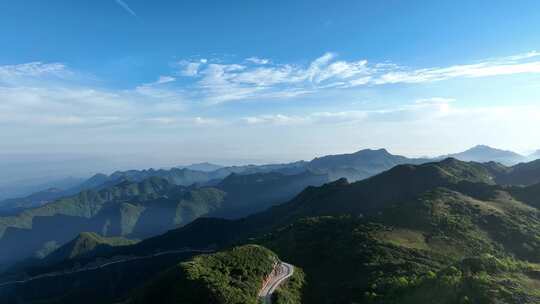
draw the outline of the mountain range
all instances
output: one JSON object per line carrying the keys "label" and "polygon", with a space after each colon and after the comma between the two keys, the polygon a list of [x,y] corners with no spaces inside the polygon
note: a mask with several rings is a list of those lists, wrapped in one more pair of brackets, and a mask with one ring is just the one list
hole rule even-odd
{"label": "mountain range", "polygon": [[439,158],[454,158],[465,161],[487,162],[491,161],[500,163],[506,165],[514,165],[521,162],[525,162],[532,159],[514,152],[505,150],[497,149],[484,145],[479,145],[474,147],[463,152],[442,156]]}
{"label": "mountain range", "polygon": [[[537,303],[540,299],[534,288],[540,268],[540,211],[540,161],[524,162],[511,166],[502,165],[500,156],[513,154],[480,146],[458,155],[462,158],[477,157],[482,154],[499,157],[499,161],[482,162],[462,161],[452,157],[434,161],[392,155],[385,150],[363,150],[356,153],[321,157],[311,161],[276,165],[223,167],[210,171],[196,171],[185,168],[117,172],[111,175],[97,175],[78,186],[81,191],[35,208],[28,208],[9,216],[0,216],[0,259],[9,270],[2,276],[3,280],[47,273],[69,273],[73,269],[129,257],[153,257],[147,261],[123,263],[113,278],[109,269],[91,273],[93,285],[108,278],[109,292],[99,302],[138,301],[160,295],[160,303],[175,303],[180,299],[175,295],[188,293],[196,289],[205,294],[212,290],[221,303],[233,303],[220,296],[228,292],[251,294],[246,301],[257,301],[251,289],[209,286],[210,282],[187,271],[187,262],[174,276],[164,270],[194,254],[159,255],[164,252],[183,252],[182,248],[220,251],[218,259],[235,261],[233,273],[217,267],[207,271],[218,280],[240,281],[245,277],[247,286],[256,286],[262,273],[250,274],[247,255],[274,255],[297,266],[299,275],[279,293],[290,303],[326,303],[330,302],[403,303],[435,303],[438,295],[445,294],[438,303],[458,303],[468,299],[473,303],[490,303],[489,299],[498,298],[504,303]],[[30,294],[24,301],[40,303],[62,290],[73,290],[60,303],[98,301],[83,284],[90,276],[82,272],[69,280],[60,274],[40,281],[39,286],[31,282],[17,286],[0,287],[0,300],[10,303],[24,294]],[[137,270],[149,274],[165,271],[157,281],[139,277],[122,280],[123,275]],[[134,293],[129,291],[146,281],[149,286]],[[205,259],[195,258],[192,262],[207,268]],[[175,285],[175,293],[163,292]],[[262,250],[243,245],[257,244]]]}
{"label": "mountain range", "polygon": [[98,233],[105,237],[125,237],[131,239],[140,239],[155,235],[176,227],[184,225],[201,216],[217,215],[229,218],[236,218],[259,211],[278,203],[285,202],[310,185],[321,185],[329,181],[327,175],[305,172],[294,175],[288,175],[272,172],[243,175],[232,174],[213,186],[189,187],[174,184],[162,177],[151,177],[138,181],[123,180],[116,184],[83,191],[75,195],[62,198],[37,208],[26,209],[15,215],[0,217],[0,259],[4,264],[30,257],[39,257],[64,244],[82,232]]}
{"label": "mountain range", "polygon": [[302,161],[280,164],[232,166],[223,166],[210,163],[200,163],[168,169],[158,169],[119,171],[115,172],[110,175],[102,174],[97,174],[86,180],[77,182],[73,179],[69,179],[70,183],[63,183],[67,188],[52,187],[32,193],[22,197],[7,199],[0,201],[0,215],[10,214],[25,208],[36,207],[59,198],[75,194],[81,191],[111,185],[125,179],[133,181],[141,181],[146,178],[154,176],[165,178],[173,184],[187,186],[194,184],[210,184],[215,183],[233,173],[242,174],[277,172],[285,174],[296,174],[307,170],[317,173],[327,174],[331,180],[346,178],[350,181],[360,180],[382,172],[400,164],[417,164],[444,159],[450,157],[465,161],[488,162],[493,161],[509,166],[522,162],[532,161],[540,158],[538,152],[525,156],[513,152],[493,148],[483,145],[479,145],[463,152],[432,158],[410,158],[391,154],[385,149],[372,150],[368,149],[349,154],[331,155],[318,157],[310,161]]}
{"label": "mountain range", "polygon": [[[9,252],[17,252],[17,258],[35,256],[38,252],[42,255],[61,245],[82,232],[94,232],[110,237],[144,238],[190,222],[200,216],[210,216],[226,218],[239,218],[262,210],[291,198],[308,186],[317,186],[342,178],[352,181],[362,180],[402,164],[425,164],[429,159],[412,159],[391,154],[384,149],[374,150],[367,149],[350,154],[333,155],[316,158],[309,162],[297,162],[285,164],[224,167],[205,163],[194,166],[211,171],[199,171],[183,168],[119,171],[110,175],[98,174],[78,185],[67,190],[51,189],[33,194],[25,198],[3,201],[4,216],[0,217],[0,245],[0,260],[10,261]],[[490,162],[492,170],[497,171],[493,178],[500,182],[525,184],[537,176],[535,163],[507,167]],[[479,146],[458,155],[463,158],[484,156],[489,157],[516,156],[512,153]],[[56,232],[54,227],[65,221],[69,222],[68,228]],[[25,243],[16,241],[24,235]],[[23,252],[18,251],[18,247],[24,247]]]}
{"label": "mountain range", "polygon": [[[540,264],[540,231],[539,166],[534,162],[508,167],[495,163],[465,162],[450,158],[442,161],[415,165],[400,165],[367,179],[351,183],[342,179],[319,186],[310,186],[289,201],[241,219],[200,218],[184,226],[134,244],[117,247],[107,244],[99,250],[74,250],[85,252],[79,259],[75,253],[74,258],[47,267],[48,271],[124,256],[144,256],[182,248],[210,248],[221,251],[214,261],[230,261],[235,263],[215,268],[206,258],[193,258],[173,275],[164,265],[164,272],[135,293],[117,292],[108,301],[112,303],[121,299],[133,301],[159,299],[160,303],[175,303],[184,295],[211,290],[219,303],[233,303],[231,298],[220,296],[233,291],[228,285],[210,285],[214,277],[221,282],[239,282],[244,278],[246,286],[256,286],[261,278],[260,272],[249,266],[249,257],[270,254],[295,265],[306,279],[297,278],[281,292],[284,298],[293,293],[301,297],[302,303],[462,303],[496,303],[539,303],[540,295],[533,286],[539,283]],[[41,280],[40,286],[32,283],[5,290],[4,296],[30,294],[28,300],[50,295],[50,284],[74,291],[63,300],[89,303],[96,299],[79,297],[85,292],[84,282],[87,275],[81,273],[75,280],[62,277]],[[247,301],[256,301],[255,295],[241,284],[236,287],[246,291]],[[255,250],[251,247],[236,247],[252,243],[268,248],[269,252]],[[73,252],[73,241],[55,252]],[[205,271],[206,267],[213,267],[207,275],[202,277],[191,271]],[[109,276],[108,284],[124,286],[125,282],[112,280]],[[138,265],[134,263],[121,271],[131,273]],[[190,303],[206,303],[202,298],[191,298]]]}

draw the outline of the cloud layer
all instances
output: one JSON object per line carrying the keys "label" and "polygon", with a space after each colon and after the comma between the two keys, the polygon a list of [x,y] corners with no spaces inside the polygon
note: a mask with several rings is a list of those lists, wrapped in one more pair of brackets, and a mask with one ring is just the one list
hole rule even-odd
{"label": "cloud layer", "polygon": [[181,75],[194,81],[192,89],[198,97],[211,103],[219,103],[238,100],[253,99],[288,98],[327,90],[348,89],[358,87],[369,87],[393,84],[416,84],[440,81],[456,78],[473,78],[530,73],[540,73],[540,53],[534,51],[528,53],[499,58],[483,60],[476,63],[441,67],[420,68],[416,69],[389,63],[369,63],[365,59],[353,61],[339,60],[337,55],[333,53],[327,53],[304,66],[293,64],[274,64],[270,60],[252,57],[238,63],[222,63],[217,60],[205,60],[192,61],[184,60],[179,63]]}
{"label": "cloud layer", "polygon": [[[211,146],[214,150],[226,145],[235,153],[245,143],[257,143],[261,150],[268,141],[275,140],[292,149],[296,145],[325,146],[313,134],[337,144],[354,145],[361,142],[368,146],[387,146],[379,141],[383,139],[390,143],[398,143],[406,138],[425,141],[426,146],[439,136],[448,143],[491,143],[482,139],[490,137],[493,142],[504,141],[506,136],[522,147],[534,145],[532,130],[540,129],[540,103],[534,99],[518,104],[479,105],[472,100],[453,100],[446,91],[438,97],[430,90],[416,92],[413,96],[393,101],[385,99],[379,103],[369,103],[369,107],[348,102],[343,92],[385,92],[394,88],[394,84],[406,84],[398,87],[417,87],[421,84],[460,78],[476,79],[501,75],[540,74],[540,53],[531,52],[501,58],[492,58],[473,63],[442,67],[410,68],[390,63],[371,63],[364,59],[348,61],[342,60],[334,53],[327,53],[306,64],[277,63],[269,59],[254,57],[232,62],[214,59],[183,60],[172,64],[171,72],[155,76],[147,83],[142,83],[127,89],[105,88],[102,83],[85,77],[65,64],[36,62],[0,66],[0,126],[7,131],[0,135],[4,146],[20,144],[21,134],[40,132],[41,137],[25,137],[29,142],[42,141],[62,143],[84,141],[82,134],[103,134],[109,143],[116,143],[128,137],[143,141],[183,142],[190,138],[193,145]],[[274,99],[298,101],[307,96],[312,97],[301,102],[287,102],[275,103]],[[436,143],[442,147],[446,142]]]}

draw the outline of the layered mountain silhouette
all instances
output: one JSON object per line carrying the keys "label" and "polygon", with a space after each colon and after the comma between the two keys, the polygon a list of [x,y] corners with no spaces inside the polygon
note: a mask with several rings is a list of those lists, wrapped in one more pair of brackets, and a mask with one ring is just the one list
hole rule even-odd
{"label": "layered mountain silhouette", "polygon": [[[445,294],[443,303],[455,303],[467,298],[476,303],[495,297],[503,299],[503,303],[536,303],[540,298],[530,286],[536,282],[536,263],[540,263],[540,212],[540,168],[539,161],[506,166],[498,162],[467,162],[452,158],[431,162],[394,156],[384,150],[365,150],[356,153],[318,158],[310,162],[255,167],[251,166],[229,168],[227,176],[188,186],[176,184],[183,180],[167,170],[150,170],[116,174],[116,181],[109,176],[94,177],[95,188],[7,217],[0,217],[0,253],[5,263],[36,256],[39,262],[26,262],[11,270],[17,272],[29,265],[33,274],[69,269],[121,257],[156,256],[152,261],[165,268],[176,260],[158,254],[188,248],[221,250],[251,242],[269,248],[281,258],[302,268],[307,275],[302,297],[309,303],[344,302],[402,303],[434,302],[438,294]],[[50,281],[58,288],[73,290],[69,301],[79,301],[88,290],[80,286],[87,274],[77,275],[77,285],[61,276]],[[110,286],[123,286],[114,294],[114,300],[131,298],[125,289],[142,283],[140,278],[129,282],[109,281]],[[34,299],[40,299],[41,288],[32,283],[10,289],[6,294],[20,294],[32,287]],[[122,265],[122,273],[141,266],[138,262]],[[504,282],[511,282],[513,297],[506,297]],[[337,177],[347,172],[356,174],[352,181]],[[92,275],[93,280],[101,281],[99,272]],[[445,285],[450,274],[454,285]],[[159,284],[152,283],[152,290],[159,290]],[[470,290],[470,284],[485,284]],[[179,286],[172,281],[162,286]],[[182,280],[186,278],[169,277],[168,280]],[[132,239],[144,239],[134,245]],[[161,177],[151,175],[160,171]],[[455,292],[445,295],[449,288]],[[88,297],[88,303],[97,300]]]}
{"label": "layered mountain silhouette", "polygon": [[217,215],[229,218],[236,218],[262,210],[270,206],[289,200],[308,186],[316,186],[329,182],[326,175],[305,172],[295,175],[286,175],[279,173],[263,173],[243,175],[232,174],[212,187],[187,187],[173,184],[163,177],[150,177],[139,182],[124,180],[112,186],[101,186],[97,189],[83,191],[76,195],[66,197],[40,207],[25,210],[15,215],[0,217],[0,260],[6,262],[18,260],[26,257],[41,256],[55,247],[62,245],[82,232],[94,232],[106,237],[124,237],[138,239],[149,237],[186,224],[201,216]]}
{"label": "layered mountain silhouette", "polygon": [[138,240],[132,240],[120,237],[104,237],[99,234],[90,232],[82,232],[74,239],[62,246],[46,257],[44,263],[52,263],[61,262],[67,260],[84,258],[88,254],[90,253],[94,255],[107,253],[113,250],[113,247],[120,246],[125,246],[134,244],[138,242]]}
{"label": "layered mountain silhouette", "polygon": [[[399,165],[383,173],[361,181],[350,183],[342,179],[317,187],[309,187],[290,201],[242,219],[234,220],[211,218],[200,218],[185,226],[129,246],[113,247],[112,251],[88,251],[85,256],[62,266],[121,256],[141,256],[183,248],[210,248],[219,249],[253,242],[270,249],[282,259],[303,269],[306,274],[306,284],[303,288],[302,301],[313,303],[341,302],[408,303],[456,303],[466,298],[475,303],[490,303],[490,299],[498,298],[502,303],[536,303],[540,298],[531,286],[536,283],[540,260],[540,220],[537,177],[536,163],[523,164],[516,169],[493,163],[465,162],[450,158],[442,161],[416,165]],[[178,284],[187,278],[180,276],[163,276],[167,280],[154,282],[145,297],[156,293],[160,287],[176,286],[178,294],[190,293],[186,285]],[[214,274],[225,279],[237,275],[228,272]],[[73,285],[68,281],[55,282],[69,289]],[[199,286],[203,290],[211,286]]]}
{"label": "layered mountain silhouette", "polygon": [[302,161],[280,164],[232,166],[223,166],[210,163],[201,163],[169,169],[158,169],[118,171],[110,175],[97,174],[83,182],[65,189],[54,188],[54,192],[47,189],[22,197],[0,201],[0,214],[9,214],[21,209],[35,207],[62,197],[73,195],[81,191],[114,185],[121,180],[141,181],[146,178],[153,177],[161,177],[176,185],[188,186],[195,183],[200,184],[213,185],[231,174],[247,174],[276,172],[284,174],[296,174],[307,171],[328,175],[331,180],[346,178],[350,181],[355,181],[367,178],[401,164],[418,164],[450,157],[465,161],[490,162],[497,162],[508,166],[527,161],[539,159],[540,155],[534,153],[527,157],[518,154],[514,152],[496,149],[484,145],[480,145],[463,152],[434,158],[409,158],[402,156],[394,155],[383,149],[374,150],[368,149],[349,154],[331,155],[316,158],[310,161]]}
{"label": "layered mountain silhouette", "polygon": [[286,175],[293,175],[308,171],[320,174],[327,174],[332,181],[344,177],[351,181],[360,180],[389,169],[396,165],[406,163],[419,163],[427,160],[411,159],[401,156],[393,155],[384,150],[372,150],[368,149],[349,154],[327,156],[315,159],[309,162],[303,161],[281,164],[230,166],[226,167],[209,163],[201,163],[169,169],[158,169],[118,171],[110,175],[102,174],[97,174],[79,184],[66,189],[46,190],[34,193],[29,196],[0,201],[0,212],[11,212],[26,208],[35,207],[62,197],[74,195],[82,191],[91,189],[98,190],[125,180],[136,182],[152,177],[160,177],[175,185],[189,186],[193,184],[206,185],[214,185],[231,174],[250,174],[276,172]]}
{"label": "layered mountain silhouette", "polygon": [[187,169],[195,171],[210,172],[218,170],[222,168],[224,168],[224,166],[219,165],[207,162],[202,162],[204,163],[198,163],[185,166],[178,166],[178,168],[183,169]]}
{"label": "layered mountain silhouette", "polygon": [[0,202],[0,214],[3,215],[8,214],[12,214],[24,209],[41,206],[60,197],[64,195],[64,191],[58,188],[50,188],[43,191],[37,192],[25,197],[12,199],[7,199]]}
{"label": "layered mountain silhouette", "polygon": [[479,145],[474,147],[463,152],[447,155],[440,158],[446,158],[450,157],[465,161],[488,162],[497,162],[506,165],[514,165],[518,163],[527,161],[528,158],[515,152],[493,148],[485,145]]}

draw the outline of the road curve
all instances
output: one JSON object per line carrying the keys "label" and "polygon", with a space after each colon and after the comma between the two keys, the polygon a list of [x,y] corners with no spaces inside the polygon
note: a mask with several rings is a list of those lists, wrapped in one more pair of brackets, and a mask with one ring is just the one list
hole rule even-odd
{"label": "road curve", "polygon": [[272,295],[279,286],[286,280],[294,274],[294,266],[290,264],[280,261],[274,268],[270,275],[268,279],[259,293],[259,296],[262,300],[264,304],[271,304]]}
{"label": "road curve", "polygon": [[23,284],[45,278],[64,276],[76,273],[91,271],[100,269],[116,264],[134,261],[139,260],[148,259],[160,256],[172,254],[187,253],[199,253],[203,254],[216,252],[214,250],[204,249],[197,249],[185,248],[178,250],[172,250],[155,253],[150,255],[142,256],[136,256],[126,257],[121,259],[103,263],[101,264],[89,266],[83,268],[59,272],[47,273],[39,275],[25,279],[0,283],[0,288],[10,285],[19,284]]}

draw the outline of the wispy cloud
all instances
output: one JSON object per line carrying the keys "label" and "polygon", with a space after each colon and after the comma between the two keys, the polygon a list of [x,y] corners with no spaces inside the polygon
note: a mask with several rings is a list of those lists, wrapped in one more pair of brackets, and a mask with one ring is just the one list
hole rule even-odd
{"label": "wispy cloud", "polygon": [[56,126],[100,127],[105,126],[132,125],[152,121],[152,118],[167,117],[174,118],[175,124],[203,125],[208,119],[197,116],[193,117],[185,112],[186,108],[186,101],[182,90],[169,88],[170,83],[174,82],[175,78],[171,76],[159,76],[155,82],[140,85],[128,90],[113,90],[77,83],[78,73],[70,69],[62,63],[48,63],[33,62],[25,64],[0,66],[0,125],[19,126],[27,126],[34,125],[55,127]]}
{"label": "wispy cloud", "polygon": [[396,107],[384,107],[374,110],[359,110],[315,112],[300,115],[280,114],[266,114],[241,118],[239,122],[250,125],[297,126],[303,125],[308,126],[322,126],[327,124],[335,126],[340,125],[396,123],[409,123],[416,122],[431,123],[443,121],[469,124],[467,120],[493,123],[495,125],[497,121],[511,121],[517,125],[531,124],[540,126],[540,121],[536,120],[540,112],[540,106],[504,106],[482,107],[462,107],[454,105],[454,99],[435,97],[433,98],[420,99],[415,102]]}
{"label": "wispy cloud", "polygon": [[42,80],[53,78],[65,78],[73,74],[66,68],[65,64],[57,63],[30,62],[22,64],[0,66],[0,84],[17,84],[23,81],[29,82],[34,79],[38,79]]}
{"label": "wispy cloud", "polygon": [[173,82],[177,79],[176,78],[171,76],[159,76],[158,80],[154,83],[157,84],[163,84]]}
{"label": "wispy cloud", "polygon": [[265,58],[254,57],[250,57],[245,60],[248,62],[250,62],[255,64],[262,65],[269,64],[270,62],[270,60]]}
{"label": "wispy cloud", "polygon": [[[155,81],[134,86],[132,89],[115,90],[96,87],[79,83],[71,77],[78,74],[62,63],[48,63],[37,62],[0,66],[0,123],[15,120],[21,123],[32,121],[46,123],[83,125],[95,123],[99,125],[150,121],[154,118],[158,121],[186,122],[189,117],[200,117],[201,105],[216,104],[240,100],[291,99],[306,95],[329,91],[333,92],[358,87],[372,87],[397,84],[418,84],[456,78],[475,78],[528,73],[540,73],[540,53],[534,51],[500,58],[492,58],[469,64],[413,69],[390,63],[370,63],[364,59],[348,61],[342,60],[334,53],[327,53],[304,65],[288,63],[280,64],[269,61],[265,63],[249,60],[227,63],[214,59],[183,60],[175,64],[176,71],[156,77]],[[425,99],[418,99],[412,106],[396,107],[390,112],[383,110],[367,112],[359,111],[317,112],[298,116],[282,113],[244,117],[242,121],[251,125],[262,125],[266,124],[283,125],[314,123],[347,123],[377,118],[381,120],[399,120],[424,111],[447,113],[452,111],[453,99],[437,97]],[[185,114],[187,110],[194,110],[192,115]]]}
{"label": "wispy cloud", "polygon": [[126,11],[130,14],[135,17],[137,17],[137,15],[129,6],[125,1],[121,0],[115,0],[116,3],[120,6]]}
{"label": "wispy cloud", "polygon": [[251,57],[237,63],[224,63],[219,60],[203,60],[191,61],[185,60],[180,62],[180,75],[193,79],[195,83],[193,88],[200,98],[211,103],[219,103],[247,99],[288,98],[321,91],[398,84],[417,84],[441,81],[456,78],[476,78],[531,73],[540,73],[540,52],[534,51],[506,57],[482,60],[476,63],[456,65],[442,67],[412,68],[388,62],[370,63],[364,59],[350,61],[344,60],[339,60],[335,53],[328,52],[304,66],[290,63],[280,64],[274,63],[267,59],[261,59],[257,57]]}

